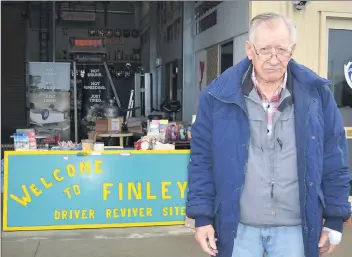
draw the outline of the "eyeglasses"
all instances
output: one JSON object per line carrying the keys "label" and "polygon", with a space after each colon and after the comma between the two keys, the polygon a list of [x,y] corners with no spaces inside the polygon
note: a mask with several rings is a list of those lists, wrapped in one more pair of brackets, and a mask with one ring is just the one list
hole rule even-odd
{"label": "eyeglasses", "polygon": [[273,48],[268,47],[264,47],[257,50],[255,46],[253,44],[254,49],[259,60],[264,61],[268,61],[272,59],[274,55],[280,61],[286,61],[290,59],[292,55],[292,50],[288,50],[283,48],[275,48],[275,53],[272,52]]}

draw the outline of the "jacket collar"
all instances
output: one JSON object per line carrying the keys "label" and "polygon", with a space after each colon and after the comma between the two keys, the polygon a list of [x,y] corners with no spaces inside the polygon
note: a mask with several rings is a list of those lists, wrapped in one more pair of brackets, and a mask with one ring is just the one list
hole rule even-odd
{"label": "jacket collar", "polygon": [[[209,85],[207,91],[214,97],[221,101],[228,103],[234,103],[243,106],[245,109],[244,98],[244,94],[254,86],[250,83],[250,78],[252,66],[252,62],[247,58],[245,59],[228,69]],[[310,95],[309,92],[325,84],[329,83],[329,81],[320,77],[309,69],[299,64],[293,59],[291,59],[288,66],[288,77],[287,86],[294,98],[306,96]],[[296,86],[298,90],[295,90]]]}

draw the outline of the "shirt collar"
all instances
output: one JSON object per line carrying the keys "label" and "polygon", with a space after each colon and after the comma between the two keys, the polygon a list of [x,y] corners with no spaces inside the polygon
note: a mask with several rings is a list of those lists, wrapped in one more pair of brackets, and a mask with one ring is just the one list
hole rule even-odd
{"label": "shirt collar", "polygon": [[284,76],[284,80],[282,85],[277,89],[271,99],[267,99],[265,95],[263,94],[262,93],[259,87],[258,81],[257,81],[254,69],[253,67],[251,77],[254,87],[256,90],[258,94],[261,99],[270,100],[270,102],[275,101],[279,101],[282,93],[286,86],[287,80],[287,72],[285,72]]}

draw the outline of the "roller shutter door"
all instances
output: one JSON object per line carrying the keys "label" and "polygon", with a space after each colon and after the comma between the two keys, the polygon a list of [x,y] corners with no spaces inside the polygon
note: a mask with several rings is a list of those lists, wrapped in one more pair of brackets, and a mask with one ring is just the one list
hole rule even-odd
{"label": "roller shutter door", "polygon": [[10,136],[14,132],[16,128],[25,128],[27,124],[26,105],[25,61],[25,46],[26,40],[25,21],[22,16],[23,12],[25,9],[25,4],[16,2],[11,3],[2,2],[1,15],[1,70],[1,124],[2,128],[1,132],[2,140],[1,138],[2,143],[11,143]]}

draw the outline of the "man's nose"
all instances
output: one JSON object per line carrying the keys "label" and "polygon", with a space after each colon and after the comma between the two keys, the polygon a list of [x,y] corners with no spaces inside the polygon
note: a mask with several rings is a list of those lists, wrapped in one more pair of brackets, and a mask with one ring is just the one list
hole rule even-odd
{"label": "man's nose", "polygon": [[278,65],[276,64],[280,63],[280,59],[279,61],[277,54],[273,52],[269,61],[269,63],[273,65]]}

